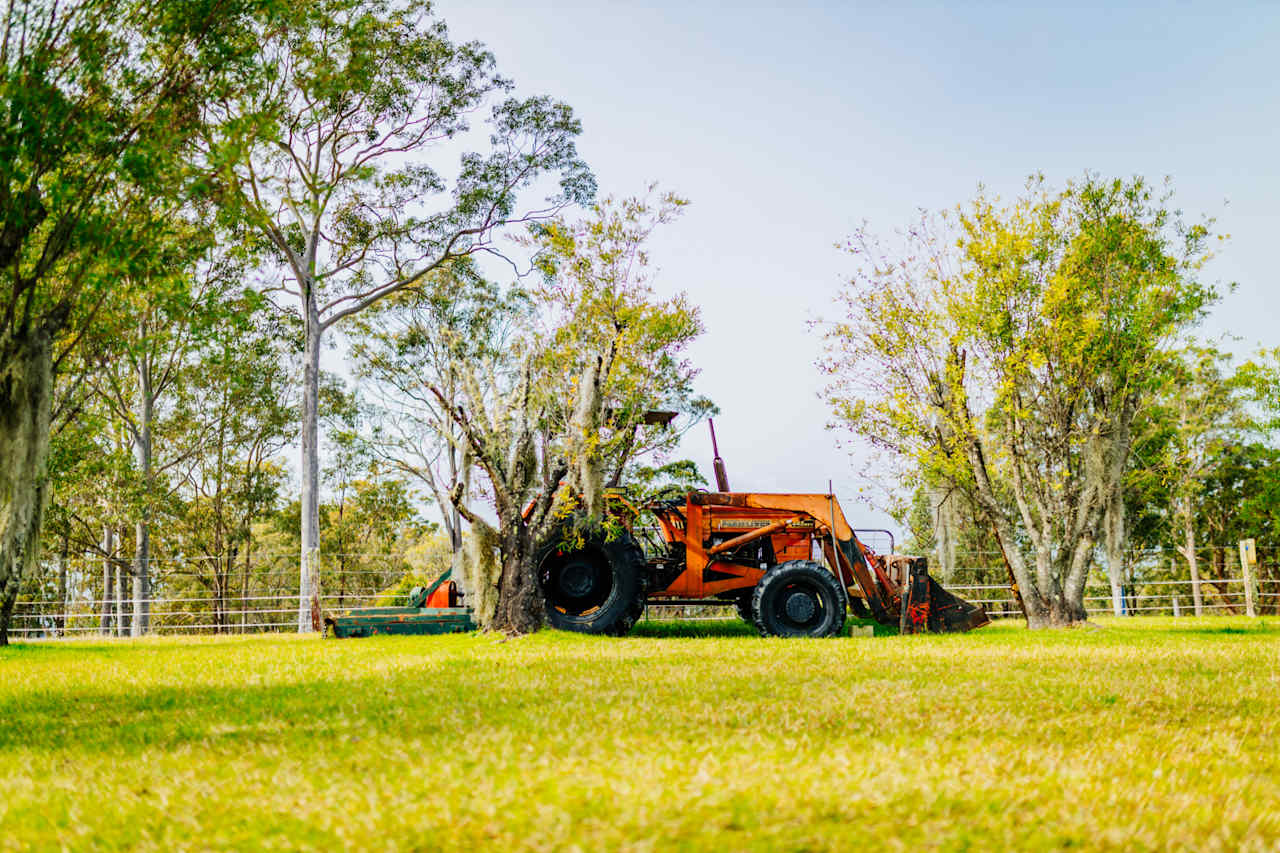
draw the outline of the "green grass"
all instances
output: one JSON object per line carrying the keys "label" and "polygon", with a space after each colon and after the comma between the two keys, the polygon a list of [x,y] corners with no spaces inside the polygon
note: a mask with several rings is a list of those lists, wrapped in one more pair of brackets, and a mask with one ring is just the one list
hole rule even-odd
{"label": "green grass", "polygon": [[1106,629],[1032,633],[1005,624],[963,636],[781,641],[751,637],[740,623],[647,624],[620,641],[548,632],[503,644],[488,636],[412,637],[337,641],[287,637],[46,643],[0,649],[0,849],[252,849],[779,850],[1084,848],[1273,849],[1280,841],[1280,622],[1186,618],[1112,623]]}

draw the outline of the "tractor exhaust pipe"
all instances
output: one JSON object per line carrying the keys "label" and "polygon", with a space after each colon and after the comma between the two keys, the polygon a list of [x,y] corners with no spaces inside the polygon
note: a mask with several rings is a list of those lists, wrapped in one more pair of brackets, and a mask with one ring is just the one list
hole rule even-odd
{"label": "tractor exhaust pipe", "polygon": [[730,492],[730,488],[725,467],[724,462],[719,453],[716,438],[713,419],[708,419],[709,424],[714,456],[713,461],[713,468],[718,491],[724,493]]}

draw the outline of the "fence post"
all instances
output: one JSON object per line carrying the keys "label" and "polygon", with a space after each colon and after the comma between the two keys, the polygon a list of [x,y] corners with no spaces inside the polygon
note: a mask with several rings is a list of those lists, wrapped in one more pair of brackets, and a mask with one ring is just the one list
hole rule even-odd
{"label": "fence post", "polygon": [[1174,619],[1180,617],[1180,612],[1178,596],[1175,593],[1172,597],[1172,605]]}
{"label": "fence post", "polygon": [[1246,612],[1248,617],[1256,617],[1253,569],[1256,564],[1256,553],[1255,540],[1251,538],[1238,541],[1243,580],[1245,589]]}

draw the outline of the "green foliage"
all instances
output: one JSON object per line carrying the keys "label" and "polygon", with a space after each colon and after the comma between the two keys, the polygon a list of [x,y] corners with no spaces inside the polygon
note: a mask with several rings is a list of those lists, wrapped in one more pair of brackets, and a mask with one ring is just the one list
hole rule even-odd
{"label": "green foliage", "polygon": [[627,467],[622,479],[630,495],[638,502],[646,502],[663,497],[682,497],[689,492],[707,487],[708,482],[693,459],[677,459],[658,465],[635,464]]}
{"label": "green foliage", "polygon": [[440,850],[511,849],[848,850],[882,839],[904,847],[947,850],[1172,848],[1218,844],[1231,849],[1265,848],[1280,832],[1280,761],[1273,677],[1280,632],[1274,619],[1115,620],[1105,629],[1030,634],[1006,622],[970,635],[783,641],[741,635],[743,623],[640,623],[649,636],[614,639],[548,632],[506,643],[475,635],[328,641],[273,637],[33,644],[0,651],[0,749],[6,843],[19,848],[168,849],[189,843],[194,830],[208,848],[336,848],[378,838],[378,846]]}
{"label": "green foliage", "polygon": [[226,2],[212,8],[201,3],[88,0],[70,4],[19,0],[6,8],[0,67],[0,215],[0,335],[21,334],[33,326],[71,330],[66,345],[75,344],[75,333],[94,321],[102,300],[117,296],[129,277],[151,261],[158,236],[170,228],[164,214],[168,201],[180,197],[186,178],[184,154],[201,124],[201,104],[250,53],[242,22],[257,12],[256,2]]}
{"label": "green foliage", "polygon": [[[15,0],[6,5],[0,44],[0,372],[13,380],[26,352],[36,353],[33,376],[53,377],[99,320],[104,304],[128,298],[146,278],[175,229],[171,215],[187,184],[189,144],[200,128],[209,97],[254,49],[243,24],[260,10],[255,0],[221,2],[110,0]],[[7,418],[0,431],[4,471],[21,472],[15,488],[0,483],[0,644],[23,569],[38,557],[53,390],[45,382],[31,385],[15,400],[4,400]],[[35,425],[21,444],[14,431],[18,423]],[[20,449],[33,448],[18,467]]]}
{"label": "green foliage", "polygon": [[[248,222],[262,233],[304,304],[303,320],[315,309],[326,324],[358,312],[446,262],[490,247],[495,231],[513,221],[531,221],[565,204],[590,199],[595,184],[574,146],[581,127],[568,106],[545,97],[518,99],[507,95],[513,84],[497,74],[494,57],[478,42],[455,42],[426,1],[392,4],[383,0],[290,1],[280,4],[271,26],[259,29],[260,61],[237,78],[235,90],[213,108],[214,121],[204,139],[204,158],[211,178],[207,188],[229,222]],[[489,106],[487,148],[462,153],[456,168],[449,171],[439,159],[476,140],[470,122]],[[516,209],[519,193],[550,177],[558,180],[558,189],[526,213]]]}
{"label": "green foliage", "polygon": [[827,392],[838,425],[884,450],[931,487],[954,491],[996,531],[1030,607],[1054,622],[1083,617],[1080,597],[1110,495],[1118,489],[1129,456],[1134,418],[1160,383],[1168,353],[1215,299],[1215,291],[1198,278],[1207,254],[1208,225],[1184,225],[1142,180],[1105,180],[1089,175],[1056,193],[1034,178],[1022,198],[1004,206],[983,194],[953,216],[923,217],[898,248],[886,248],[864,230],[848,243],[858,270],[841,297],[846,317],[828,331],[829,354],[822,366],[831,379]]}
{"label": "green foliage", "polygon": [[1264,352],[1232,369],[1229,356],[1211,347],[1189,346],[1168,361],[1156,394],[1136,424],[1133,462],[1125,482],[1135,546],[1169,548],[1184,545],[1186,524],[1191,524],[1195,541],[1208,546],[1232,545],[1241,538],[1266,539],[1276,528],[1276,499],[1280,492],[1280,470],[1273,466],[1277,458],[1275,409],[1270,394],[1275,355]]}
{"label": "green foliage", "polygon": [[[697,310],[684,296],[658,298],[649,282],[644,244],[656,226],[669,222],[684,202],[666,195],[654,203],[636,199],[603,201],[581,223],[558,220],[536,227],[526,244],[537,250],[543,283],[531,290],[501,288],[480,278],[472,266],[453,264],[428,277],[422,287],[393,298],[363,322],[354,349],[361,376],[376,382],[397,416],[383,418],[381,437],[395,447],[394,462],[440,484],[447,478],[428,469],[445,451],[455,450],[454,466],[470,460],[498,482],[499,500],[517,510],[548,484],[532,475],[538,466],[560,459],[575,470],[584,462],[600,480],[618,483],[635,459],[660,457],[674,447],[682,431],[711,410],[710,403],[692,393],[697,371],[683,352],[703,328]],[[533,449],[539,458],[520,481],[512,480],[513,460]],[[675,428],[644,422],[652,409],[670,409],[681,419]],[[415,434],[392,435],[402,411],[420,428]],[[430,435],[436,448],[424,446],[424,434]]]}
{"label": "green foliage", "polygon": [[[693,383],[699,371],[686,356],[687,346],[704,331],[698,307],[683,293],[661,299],[653,288],[647,244],[655,229],[674,220],[689,202],[670,192],[651,198],[604,199],[593,207],[590,217],[574,222],[562,219],[534,226],[530,243],[535,246],[544,284],[532,294],[540,312],[542,343],[537,355],[541,385],[550,391],[549,415],[568,430],[566,450],[577,473],[577,491],[593,491],[586,481],[596,476],[618,486],[628,462],[639,456],[660,455],[672,449],[682,432],[715,410],[710,402],[694,393]],[[670,410],[682,419],[673,426],[645,423],[650,410]]]}

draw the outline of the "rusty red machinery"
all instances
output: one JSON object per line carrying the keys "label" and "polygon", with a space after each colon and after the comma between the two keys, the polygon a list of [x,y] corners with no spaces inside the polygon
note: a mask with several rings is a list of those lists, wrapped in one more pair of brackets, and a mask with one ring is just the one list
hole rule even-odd
{"label": "rusty red machinery", "polygon": [[538,556],[538,570],[552,626],[591,633],[627,633],[647,605],[722,602],[733,606],[763,634],[782,636],[830,636],[842,630],[847,610],[906,633],[968,631],[990,622],[983,609],[948,592],[929,575],[925,557],[876,554],[858,539],[834,494],[731,492],[724,464],[716,447],[714,464],[717,492],[692,492],[635,505],[621,492],[610,494],[610,523],[553,537]]}
{"label": "rusty red machinery", "polygon": [[[570,516],[534,557],[550,624],[556,628],[599,634],[625,635],[650,605],[721,604],[733,606],[764,635],[823,637],[840,633],[848,611],[906,633],[968,631],[990,622],[983,609],[948,592],[928,574],[926,558],[875,553],[858,539],[834,494],[732,492],[711,425],[717,491],[683,491],[636,504],[621,489],[609,492],[605,520],[593,522]],[[341,638],[382,633],[427,634],[474,630],[471,611],[461,605],[457,589],[447,573],[430,587],[414,588],[407,606],[363,608],[325,614],[326,631]],[[654,412],[650,423],[669,421],[673,413]]]}

